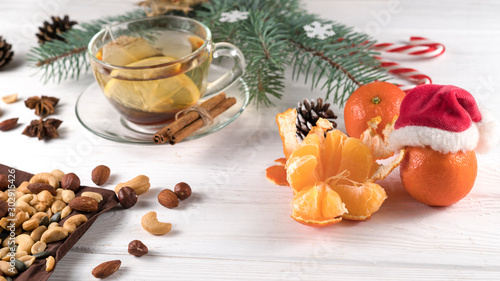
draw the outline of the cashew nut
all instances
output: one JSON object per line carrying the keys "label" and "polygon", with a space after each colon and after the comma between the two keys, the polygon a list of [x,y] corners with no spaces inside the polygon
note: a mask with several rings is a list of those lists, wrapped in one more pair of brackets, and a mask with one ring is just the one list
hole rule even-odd
{"label": "cashew nut", "polygon": [[25,193],[17,190],[15,192],[15,198],[19,198],[23,196],[24,194],[25,196]]}
{"label": "cashew nut", "polygon": [[53,222],[49,224],[48,228],[49,230],[56,227],[59,227],[59,223],[57,222]]}
{"label": "cashew nut", "polygon": [[15,253],[15,258],[18,259],[29,254],[28,253],[27,251],[23,251],[17,250],[16,255]]}
{"label": "cashew nut", "polygon": [[37,194],[38,201],[42,202],[48,205],[51,205],[54,200],[54,196],[47,190],[44,190]]}
{"label": "cashew nut", "polygon": [[51,209],[54,214],[59,212],[66,207],[66,203],[63,201],[58,199],[54,201],[51,207]]}
{"label": "cashew nut", "polygon": [[44,217],[48,217],[47,213],[43,212],[38,212],[31,217],[32,218],[36,218],[40,223],[43,218]]}
{"label": "cashew nut", "polygon": [[138,175],[140,176],[137,176],[131,180],[123,183],[119,183],[115,188],[114,190],[117,195],[119,191],[122,187],[127,186],[131,187],[136,193],[138,195],[142,194],[149,190],[150,186],[149,178],[147,176],[143,175]]}
{"label": "cashew nut", "polygon": [[20,257],[19,260],[24,263],[27,267],[30,267],[32,265],[36,258],[30,255],[25,255],[27,256]]}
{"label": "cashew nut", "polygon": [[39,212],[45,212],[47,209],[47,204],[43,202],[37,202],[34,206],[35,209]]}
{"label": "cashew nut", "polygon": [[16,207],[23,211],[28,213],[30,216],[36,213],[37,212],[35,208],[34,208],[24,201],[19,201],[19,199],[16,203]]}
{"label": "cashew nut", "polygon": [[75,215],[69,218],[64,222],[63,227],[64,228],[70,233],[73,233],[80,225],[84,223],[88,220],[86,216],[82,214],[77,214],[79,215]]}
{"label": "cashew nut", "polygon": [[73,209],[69,206],[66,206],[66,208],[65,206],[61,212],[61,219],[63,219],[67,217],[67,216],[71,214],[72,210]]}
{"label": "cashew nut", "polygon": [[39,226],[39,222],[38,219],[34,218],[30,218],[30,219],[26,221],[22,224],[22,228],[26,231],[31,231],[35,229]]}
{"label": "cashew nut", "polygon": [[0,219],[0,227],[6,230],[9,223],[8,219],[6,218],[8,217],[4,217]]}
{"label": "cashew nut", "polygon": [[48,207],[46,210],[47,214],[49,217],[49,218],[53,218],[52,217],[54,214],[51,209],[51,208]]}
{"label": "cashew nut", "polygon": [[47,231],[48,228],[46,226],[42,225],[40,226],[31,232],[30,237],[36,242],[40,240],[43,233]]}
{"label": "cashew nut", "polygon": [[4,247],[0,249],[0,259],[6,256],[8,252],[9,253],[10,252],[10,248],[8,247]]}
{"label": "cashew nut", "polygon": [[33,200],[34,195],[32,194],[26,194],[18,198],[16,202],[17,202],[17,203],[21,201],[29,204],[31,200]]}
{"label": "cashew nut", "polygon": [[40,173],[35,175],[30,179],[29,183],[46,183],[51,185],[52,187],[57,188],[59,187],[59,182],[55,176],[53,174],[44,172],[45,173]]}
{"label": "cashew nut", "polygon": [[65,203],[69,203],[71,200],[75,198],[75,194],[73,190],[68,189],[64,190],[63,188],[62,193],[62,199]]}
{"label": "cashew nut", "polygon": [[81,195],[81,196],[85,196],[90,197],[96,200],[98,203],[102,201],[103,199],[102,195],[98,193],[94,192],[84,192]]}
{"label": "cashew nut", "polygon": [[57,180],[58,181],[60,182],[64,176],[65,174],[64,172],[58,169],[55,169],[49,173],[52,174]]}
{"label": "cashew nut", "polygon": [[59,200],[63,200],[62,194],[63,194],[64,189],[59,188],[57,189],[56,190],[56,196],[55,194],[54,199]]}
{"label": "cashew nut", "polygon": [[17,190],[26,194],[31,194],[32,192],[26,187],[30,184],[29,183],[28,181],[23,181],[19,186],[17,189]]}
{"label": "cashew nut", "polygon": [[53,270],[55,265],[55,260],[53,256],[49,256],[46,260],[46,271],[49,272]]}
{"label": "cashew nut", "polygon": [[157,213],[153,211],[150,211],[142,217],[141,222],[142,227],[147,231],[153,234],[158,235],[162,235],[167,233],[171,230],[172,226],[170,223],[167,223],[159,222],[157,218]]}
{"label": "cashew nut", "polygon": [[49,229],[42,234],[40,241],[41,241],[47,244],[65,239],[68,235],[68,231],[65,228],[57,226],[59,227],[54,227]]}
{"label": "cashew nut", "polygon": [[9,262],[5,261],[0,261],[0,270],[2,271],[3,275],[11,277],[17,275],[18,273],[17,269],[16,268],[12,268]]}
{"label": "cashew nut", "polygon": [[22,235],[18,235],[15,239],[15,243],[18,244],[17,251],[18,252],[23,251],[27,251],[25,252],[30,253],[31,251],[31,249],[34,243],[33,239],[27,234],[20,234]]}
{"label": "cashew nut", "polygon": [[16,227],[16,228],[21,225],[27,220],[29,219],[29,213],[22,210],[18,208],[16,208],[15,211],[16,214],[14,219]]}
{"label": "cashew nut", "polygon": [[41,241],[37,241],[31,248],[31,254],[35,255],[46,250],[47,244],[46,243]]}

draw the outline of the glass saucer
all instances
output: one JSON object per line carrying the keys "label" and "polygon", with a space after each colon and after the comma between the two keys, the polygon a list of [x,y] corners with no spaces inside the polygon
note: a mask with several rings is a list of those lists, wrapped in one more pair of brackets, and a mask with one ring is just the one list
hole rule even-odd
{"label": "glass saucer", "polygon": [[[81,124],[88,130],[97,135],[106,139],[122,143],[139,144],[154,144],[152,135],[166,125],[158,126],[147,126],[137,125],[124,119],[108,101],[105,97],[97,83],[98,82],[94,82],[81,93],[77,100],[75,109],[77,117]],[[239,79],[237,82],[224,91],[227,97],[235,97],[238,102],[226,111],[215,118],[213,124],[202,128],[183,140],[182,142],[199,138],[213,133],[223,128],[238,118],[249,102],[249,91],[247,85],[243,79]],[[212,96],[205,96],[199,101],[201,103]],[[213,71],[211,66],[211,74]]]}

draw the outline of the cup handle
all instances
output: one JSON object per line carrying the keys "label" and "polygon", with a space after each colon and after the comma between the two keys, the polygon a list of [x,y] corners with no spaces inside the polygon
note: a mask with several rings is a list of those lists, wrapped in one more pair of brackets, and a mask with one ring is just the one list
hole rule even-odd
{"label": "cup handle", "polygon": [[205,93],[206,96],[220,92],[224,90],[230,86],[234,83],[244,74],[246,65],[243,53],[235,46],[229,43],[222,42],[215,44],[215,48],[213,54],[213,59],[215,59],[222,56],[226,56],[232,58],[234,62],[234,66],[219,78],[212,82],[208,83]]}

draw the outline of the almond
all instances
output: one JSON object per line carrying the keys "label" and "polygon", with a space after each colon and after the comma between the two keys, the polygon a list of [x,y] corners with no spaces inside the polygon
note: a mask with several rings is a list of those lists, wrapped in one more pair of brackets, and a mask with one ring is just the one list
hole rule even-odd
{"label": "almond", "polygon": [[178,197],[172,190],[168,189],[164,189],[159,193],[158,198],[159,203],[165,207],[171,209],[177,207],[179,204],[179,199]]}
{"label": "almond", "polygon": [[121,265],[121,261],[119,260],[113,260],[111,261],[105,262],[100,264],[92,270],[92,274],[95,278],[99,278],[101,279],[106,278],[113,274],[114,273],[119,269]]}
{"label": "almond", "polygon": [[104,165],[99,165],[92,170],[92,180],[96,185],[100,186],[104,184],[108,179],[110,175],[110,168]]}
{"label": "almond", "polygon": [[34,194],[38,194],[44,190],[48,190],[47,191],[54,196],[58,195],[54,187],[51,185],[47,183],[31,183],[26,187]]}
{"label": "almond", "polygon": [[73,199],[69,202],[68,206],[69,206],[74,210],[75,210],[83,212],[94,212],[98,210],[98,202],[94,199],[90,197],[82,196]]}
{"label": "almond", "polygon": [[7,131],[12,129],[17,126],[18,118],[12,118],[10,119],[4,120],[4,121],[0,123],[0,131]]}

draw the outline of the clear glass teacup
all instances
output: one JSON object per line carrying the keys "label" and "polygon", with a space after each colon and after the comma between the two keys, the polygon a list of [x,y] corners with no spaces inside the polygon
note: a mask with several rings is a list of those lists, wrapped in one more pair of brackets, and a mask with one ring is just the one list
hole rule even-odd
{"label": "clear glass teacup", "polygon": [[[231,85],[243,75],[245,67],[245,60],[240,50],[230,43],[214,43],[209,29],[202,23],[192,19],[175,16],[159,16],[122,22],[108,26],[96,34],[89,43],[88,50],[91,66],[96,80],[107,99],[126,120],[141,125],[157,125],[171,122],[179,111],[195,105],[202,96],[209,95],[222,91]],[[209,83],[207,78],[212,58],[223,57],[231,57],[234,62],[228,69],[226,73],[216,80]]]}

